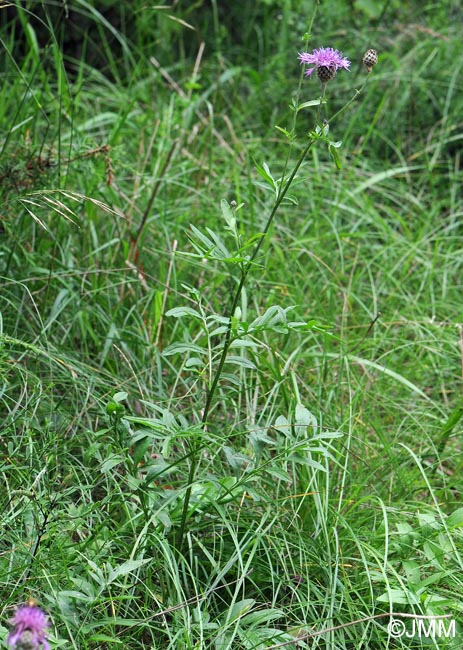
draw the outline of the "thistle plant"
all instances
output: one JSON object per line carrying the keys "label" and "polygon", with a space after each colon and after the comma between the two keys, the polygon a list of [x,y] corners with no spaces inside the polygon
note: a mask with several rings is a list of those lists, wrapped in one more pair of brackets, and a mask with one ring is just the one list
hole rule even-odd
{"label": "thistle plant", "polygon": [[[301,103],[293,102],[294,122],[291,131],[277,127],[287,138],[290,144],[288,157],[282,177],[278,180],[273,177],[267,165],[257,166],[257,170],[274,192],[275,198],[264,227],[257,240],[255,236],[243,245],[236,229],[236,221],[233,210],[226,202],[222,201],[222,211],[227,223],[227,229],[234,234],[238,249],[235,259],[239,266],[240,276],[231,302],[222,346],[217,365],[208,388],[200,425],[205,433],[209,423],[209,418],[230,348],[233,342],[247,335],[246,329],[239,327],[239,306],[242,293],[248,278],[257,265],[256,261],[276,216],[311,148],[318,142],[325,143],[337,167],[341,165],[338,150],[343,143],[330,141],[328,137],[330,123],[353,102],[363,89],[365,82],[335,115],[328,119],[321,120],[321,107],[326,103],[325,94],[327,82],[333,80],[340,69],[348,71],[351,63],[342,53],[332,47],[321,47],[311,52],[301,52],[298,57],[300,62],[309,66],[304,73],[309,78],[315,70],[321,85],[321,94],[319,98]],[[302,109],[318,106],[313,128],[309,132],[301,153],[291,169],[287,163],[296,138],[295,131],[297,115]],[[230,257],[219,236],[209,230],[207,236],[192,226],[194,235],[193,244],[199,253],[217,260],[230,261]],[[176,539],[176,546],[181,551],[185,533],[193,484],[199,460],[201,442],[194,442],[190,455],[190,468],[179,530]],[[374,66],[373,50],[369,50],[364,59],[365,65]],[[246,257],[242,254],[250,248],[251,252]],[[217,250],[217,256],[211,255],[213,250]]]}

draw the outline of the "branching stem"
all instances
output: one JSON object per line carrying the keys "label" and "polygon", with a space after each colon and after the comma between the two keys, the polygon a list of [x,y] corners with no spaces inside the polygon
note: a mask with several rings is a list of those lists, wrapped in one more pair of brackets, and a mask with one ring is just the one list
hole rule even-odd
{"label": "branching stem", "polygon": [[[251,256],[242,270],[241,277],[233,299],[228,319],[228,324],[224,342],[217,369],[210,387],[207,393],[206,401],[201,421],[201,428],[205,431],[215,395],[223,370],[232,340],[232,321],[241,297],[242,291],[255,260],[260,251],[266,237],[280,206],[288,191],[299,169],[315,141],[315,138],[310,137],[295,166],[283,186],[279,189],[276,200],[271,211],[261,236]],[[193,483],[199,461],[199,456],[195,442],[192,451],[188,482],[183,505],[182,516],[176,544],[178,550],[182,549]]]}

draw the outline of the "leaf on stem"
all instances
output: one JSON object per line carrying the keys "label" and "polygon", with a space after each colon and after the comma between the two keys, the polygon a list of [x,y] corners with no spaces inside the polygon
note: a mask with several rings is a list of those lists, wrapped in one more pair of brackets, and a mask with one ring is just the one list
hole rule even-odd
{"label": "leaf on stem", "polygon": [[308,101],[291,108],[297,112],[298,112],[303,109],[306,108],[314,106],[318,106],[321,104],[326,104],[327,100],[324,98],[320,97],[320,98],[314,100],[310,100]]}

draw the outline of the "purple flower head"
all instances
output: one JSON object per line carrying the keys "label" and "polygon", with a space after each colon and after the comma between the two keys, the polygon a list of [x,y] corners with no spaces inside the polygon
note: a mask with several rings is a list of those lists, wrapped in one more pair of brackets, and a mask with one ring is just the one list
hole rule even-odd
{"label": "purple flower head", "polygon": [[317,49],[314,49],[312,53],[302,52],[298,57],[302,64],[309,64],[314,66],[306,70],[305,75],[310,76],[313,72],[313,71],[321,67],[331,69],[335,72],[340,68],[349,69],[350,61],[342,55],[339,51],[332,48],[321,48]]}
{"label": "purple flower head", "polygon": [[16,612],[14,617],[11,621],[13,628],[7,638],[7,643],[11,648],[36,650],[43,646],[43,650],[50,650],[50,646],[46,638],[48,623],[47,617],[41,609],[35,606],[26,605],[19,608]]}

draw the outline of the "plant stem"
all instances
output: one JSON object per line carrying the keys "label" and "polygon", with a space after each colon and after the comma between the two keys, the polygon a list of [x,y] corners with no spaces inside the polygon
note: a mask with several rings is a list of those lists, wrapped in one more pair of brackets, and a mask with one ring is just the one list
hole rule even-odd
{"label": "plant stem", "polygon": [[232,319],[239,302],[243,288],[255,259],[259,252],[280,205],[288,191],[296,174],[314,142],[314,140],[310,139],[284,186],[278,195],[260,239],[255,248],[242,273],[240,281],[234,297],[230,312],[228,326],[224,344],[217,371],[207,396],[205,407],[201,421],[204,430],[207,425],[207,420],[212,404],[213,399],[231,343]]}
{"label": "plant stem", "polygon": [[[243,269],[239,283],[235,293],[230,311],[226,335],[216,372],[208,392],[201,422],[202,431],[206,430],[209,414],[211,410],[213,401],[223,370],[232,340],[232,320],[239,302],[243,288],[255,260],[261,248],[278,210],[307,154],[314,143],[316,139],[310,138],[283,187],[280,189],[261,236],[251,256]],[[193,483],[199,461],[196,444],[194,441],[187,487],[184,500],[181,521],[176,545],[178,550],[182,549],[187,518]]]}
{"label": "plant stem", "polygon": [[362,92],[366,85],[368,81],[370,75],[368,75],[360,88],[355,90],[354,94],[348,102],[338,111],[328,120],[327,119],[327,123],[330,123],[336,118],[348,107],[353,103]]}

